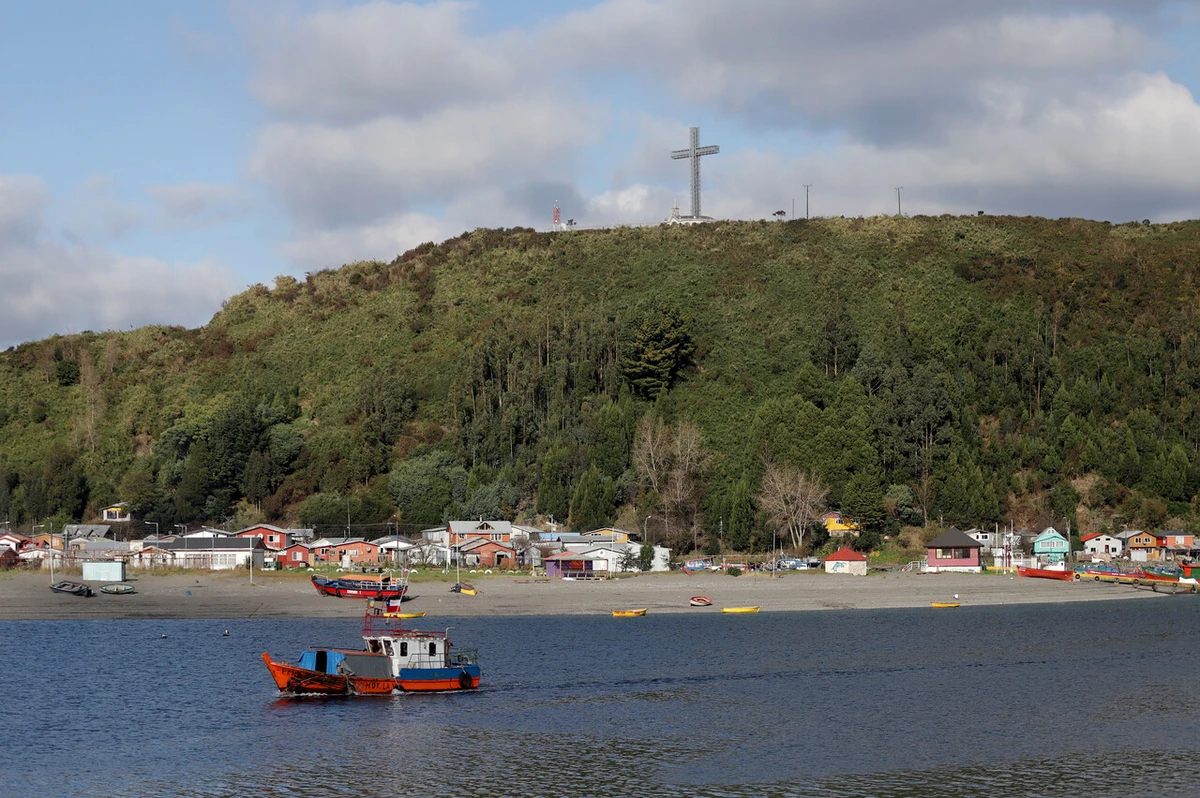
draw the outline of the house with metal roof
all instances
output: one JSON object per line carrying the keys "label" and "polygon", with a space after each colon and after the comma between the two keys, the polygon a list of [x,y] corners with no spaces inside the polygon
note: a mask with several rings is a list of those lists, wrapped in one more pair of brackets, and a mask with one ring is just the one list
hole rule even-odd
{"label": "house with metal roof", "polygon": [[981,557],[982,544],[977,539],[953,526],[926,544],[926,564],[924,570],[929,573],[946,572],[963,572],[980,573],[983,569]]}

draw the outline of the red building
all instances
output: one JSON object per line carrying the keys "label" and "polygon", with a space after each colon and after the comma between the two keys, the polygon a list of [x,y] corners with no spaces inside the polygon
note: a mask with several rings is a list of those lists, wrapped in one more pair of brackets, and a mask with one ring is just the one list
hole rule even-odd
{"label": "red building", "polygon": [[262,539],[268,550],[273,551],[281,551],[287,549],[294,543],[298,542],[298,538],[311,533],[311,530],[294,530],[284,529],[268,524],[257,524],[241,530],[234,534],[239,538],[256,537]]}
{"label": "red building", "polygon": [[453,547],[458,553],[460,563],[470,566],[474,565],[491,568],[512,568],[515,562],[516,553],[512,547],[501,543],[481,538],[472,538]]}
{"label": "red building", "polygon": [[949,571],[954,572],[971,572],[978,573],[982,571],[981,551],[982,544],[957,528],[952,527],[926,544],[927,562],[925,570],[929,572]]}
{"label": "red building", "polygon": [[277,560],[283,568],[306,568],[313,566],[314,560],[310,545],[303,543],[294,543],[278,553]]}

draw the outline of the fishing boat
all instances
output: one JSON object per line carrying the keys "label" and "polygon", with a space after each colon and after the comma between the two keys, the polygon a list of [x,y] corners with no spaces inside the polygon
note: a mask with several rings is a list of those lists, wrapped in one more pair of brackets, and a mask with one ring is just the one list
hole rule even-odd
{"label": "fishing boat", "polygon": [[311,578],[312,583],[318,592],[323,595],[354,599],[376,599],[381,600],[404,597],[408,587],[406,579],[394,579],[389,573],[375,576],[361,575],[355,577],[335,578],[326,577],[314,574]]}
{"label": "fishing boat", "polygon": [[372,603],[366,610],[362,630],[364,650],[317,648],[302,653],[296,665],[273,660],[268,652],[262,653],[262,658],[279,690],[290,695],[384,695],[400,692],[456,691],[478,688],[481,676],[476,649],[454,648],[448,633],[404,629],[399,618]]}
{"label": "fishing boat", "polygon": [[646,615],[647,611],[647,608],[638,608],[636,609],[615,609],[611,611],[614,618],[615,617],[638,617]]}
{"label": "fishing boat", "polygon": [[704,607],[711,606],[712,602],[708,597],[700,595],[702,596],[694,596],[690,598],[689,605],[693,607]]}
{"label": "fishing boat", "polygon": [[745,607],[726,607],[721,609],[723,613],[737,614],[758,613],[761,608],[758,606],[749,606]]}
{"label": "fishing boat", "polygon": [[1063,581],[1071,581],[1075,578],[1073,570],[1067,570],[1064,568],[1037,568],[1022,566],[1017,566],[1018,576],[1027,577],[1053,579]]}
{"label": "fishing boat", "polygon": [[957,608],[961,606],[960,602],[941,602],[935,601],[931,603],[931,608]]}
{"label": "fishing boat", "polygon": [[98,588],[101,592],[112,595],[121,595],[130,594],[136,592],[134,586],[126,583],[112,583],[102,585]]}
{"label": "fishing boat", "polygon": [[1179,582],[1182,584],[1192,585],[1194,588],[1200,584],[1200,563],[1180,563],[1180,573]]}
{"label": "fishing boat", "polygon": [[63,580],[50,585],[50,589],[56,592],[84,597],[89,597],[93,595],[91,588],[85,583],[67,580]]}

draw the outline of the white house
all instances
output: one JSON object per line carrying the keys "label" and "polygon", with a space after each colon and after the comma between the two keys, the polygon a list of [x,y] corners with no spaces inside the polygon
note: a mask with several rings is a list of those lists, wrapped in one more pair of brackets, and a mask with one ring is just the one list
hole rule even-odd
{"label": "white house", "polygon": [[1124,550],[1123,541],[1111,535],[1100,533],[1094,533],[1081,537],[1084,553],[1096,555],[1100,554],[1114,556],[1119,556]]}

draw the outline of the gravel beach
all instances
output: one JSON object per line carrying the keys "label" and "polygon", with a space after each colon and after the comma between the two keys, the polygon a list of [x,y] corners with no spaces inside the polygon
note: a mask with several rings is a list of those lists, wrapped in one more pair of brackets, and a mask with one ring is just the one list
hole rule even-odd
{"label": "gravel beach", "polygon": [[[1123,585],[1022,578],[1005,575],[885,573],[862,577],[821,573],[788,573],[774,579],[766,575],[683,574],[678,572],[632,576],[605,581],[534,580],[528,576],[462,574],[480,590],[476,597],[450,593],[451,581],[422,578],[412,581],[404,609],[433,616],[606,615],[613,609],[646,607],[650,613],[689,612],[719,612],[722,607],[759,606],[762,612],[929,607],[932,601],[960,601],[963,606],[1114,600],[1190,600]],[[252,584],[246,572],[131,573],[128,582],[137,589],[133,594],[81,597],[51,592],[47,572],[0,572],[0,620],[22,620],[295,617],[361,617],[362,601],[319,596],[304,573],[256,572]],[[713,599],[711,608],[689,608],[688,598],[700,594]],[[79,580],[78,574],[59,574],[58,578]]]}

